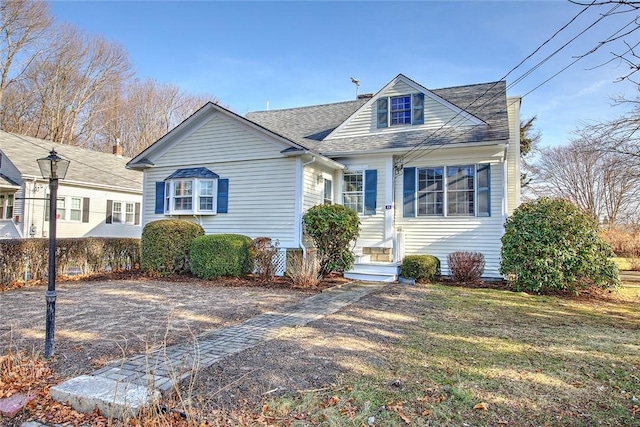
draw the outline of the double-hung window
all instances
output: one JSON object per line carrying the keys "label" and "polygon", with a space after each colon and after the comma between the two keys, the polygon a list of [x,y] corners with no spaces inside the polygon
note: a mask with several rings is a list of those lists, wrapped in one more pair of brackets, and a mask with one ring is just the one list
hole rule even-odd
{"label": "double-hung window", "polygon": [[417,192],[418,196],[418,215],[443,215],[444,193],[444,176],[443,172],[444,168],[440,167],[438,168],[427,168],[418,170],[418,188]]}
{"label": "double-hung window", "polygon": [[204,181],[200,181],[199,186],[199,211],[208,211],[210,212],[214,210],[214,188],[215,181],[211,180]]}
{"label": "double-hung window", "polygon": [[79,198],[71,198],[70,213],[70,221],[81,221],[82,219],[82,207],[83,199]]}
{"label": "double-hung window", "polygon": [[343,195],[343,205],[350,208],[363,215],[375,215],[377,206],[377,170],[373,169],[366,169],[364,170],[351,170],[344,172]]}
{"label": "double-hung window", "polygon": [[107,200],[106,224],[117,224],[136,225],[140,224],[140,203],[138,202],[117,201],[111,200]]}
{"label": "double-hung window", "polygon": [[404,217],[421,216],[490,216],[490,164],[485,164],[450,166],[419,168],[405,168],[403,182],[403,213]]}
{"label": "double-hung window", "polygon": [[11,219],[13,215],[13,211],[14,195],[12,194],[0,194],[0,219]]}
{"label": "double-hung window", "polygon": [[229,180],[221,178],[215,173],[204,167],[178,169],[161,182],[156,182],[156,194],[155,213],[169,215],[213,215],[219,213],[228,213],[228,203]]}
{"label": "double-hung window", "polygon": [[177,214],[188,213],[198,214],[199,213],[211,213],[215,212],[215,191],[217,179],[197,179],[190,179],[170,180],[165,182],[165,213]]}
{"label": "double-hung window", "polygon": [[475,165],[467,166],[451,166],[447,167],[447,214],[450,216],[475,216]]}
{"label": "double-hung window", "polygon": [[364,185],[363,170],[357,171],[348,171],[344,173],[343,205],[356,211],[361,214],[364,212]]}
{"label": "double-hung window", "polygon": [[397,97],[391,97],[391,109],[390,113],[391,121],[391,125],[407,124],[411,124],[411,96],[401,96]]}
{"label": "double-hung window", "polygon": [[376,119],[378,128],[385,128],[390,126],[411,125],[417,125],[424,124],[424,93],[416,93],[404,95],[388,97],[381,97],[376,100]]}

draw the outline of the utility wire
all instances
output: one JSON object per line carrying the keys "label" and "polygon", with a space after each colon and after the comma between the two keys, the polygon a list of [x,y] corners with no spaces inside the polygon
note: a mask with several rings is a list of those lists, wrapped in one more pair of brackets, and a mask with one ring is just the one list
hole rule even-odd
{"label": "utility wire", "polygon": [[[445,128],[448,124],[457,119],[444,135],[439,136],[444,137],[457,130],[452,127],[465,121],[465,117],[460,117],[463,111],[468,113],[467,109],[478,101],[497,85],[500,82],[496,82],[482,94],[475,98],[464,110],[458,111],[455,115],[406,153],[399,158],[398,163],[401,164],[405,162],[413,161],[426,155],[443,145],[443,143],[425,152],[416,152],[419,148],[425,145],[435,137],[439,131]],[[579,33],[523,74],[512,83],[507,86],[507,90],[512,88],[530,75],[541,66],[597,24],[603,19],[613,13],[621,4],[616,4],[606,13],[602,15],[595,21]],[[510,70],[501,80],[503,80],[556,36],[590,7],[590,4],[582,10],[541,45],[536,49],[515,67]],[[574,64],[584,56],[582,56],[542,83],[534,88],[534,90],[538,88]],[[484,102],[478,109],[482,108],[502,94],[495,95]],[[624,29],[631,24],[627,24],[622,28],[614,33],[614,36]],[[503,110],[485,119],[489,119],[499,113],[503,113]],[[531,89],[525,96],[534,91]],[[592,52],[601,46],[597,46]]]}

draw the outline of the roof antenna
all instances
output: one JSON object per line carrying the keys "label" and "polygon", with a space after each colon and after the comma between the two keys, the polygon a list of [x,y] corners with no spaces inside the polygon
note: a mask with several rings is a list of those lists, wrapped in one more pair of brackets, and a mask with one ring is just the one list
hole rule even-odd
{"label": "roof antenna", "polygon": [[355,84],[356,86],[356,101],[358,98],[359,80],[354,78],[355,77],[351,77],[351,82]]}

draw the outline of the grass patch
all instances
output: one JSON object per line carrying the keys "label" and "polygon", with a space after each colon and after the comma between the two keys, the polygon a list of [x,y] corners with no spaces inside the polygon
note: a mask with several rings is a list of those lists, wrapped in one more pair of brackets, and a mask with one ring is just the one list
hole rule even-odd
{"label": "grass patch", "polygon": [[388,355],[388,363],[383,367],[367,366],[366,374],[346,374],[335,389],[270,401],[263,409],[263,417],[281,425],[305,425],[314,424],[342,426],[379,425],[515,425],[524,426],[557,425],[579,426],[588,425],[640,425],[640,286],[636,283],[624,283],[620,290],[594,300],[561,298],[487,289],[472,289],[435,285],[424,288],[424,300],[416,303],[414,309],[421,320],[409,329],[406,336]]}

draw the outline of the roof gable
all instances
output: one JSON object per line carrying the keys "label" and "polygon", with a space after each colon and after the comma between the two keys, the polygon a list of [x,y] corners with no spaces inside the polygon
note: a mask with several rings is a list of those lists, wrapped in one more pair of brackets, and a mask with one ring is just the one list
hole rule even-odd
{"label": "roof gable", "polygon": [[[436,145],[483,142],[490,143],[499,143],[509,140],[509,125],[507,111],[506,82],[502,81],[429,90],[400,74],[376,94],[372,99],[351,101],[297,108],[254,112],[247,114],[247,118],[317,152],[327,156],[336,156],[348,153],[370,152],[374,150],[404,150],[414,148],[417,144]],[[449,112],[449,116],[454,118],[450,123],[442,122],[435,126],[399,126],[400,131],[396,131],[394,126],[391,130],[381,132],[372,128],[372,116],[366,117],[365,111],[371,114],[376,97],[380,97],[382,93],[390,93],[395,87],[403,87],[425,93],[425,97]],[[350,124],[354,126],[360,120],[360,132],[347,133],[344,129]]]}
{"label": "roof gable", "polygon": [[[368,131],[373,133],[382,132],[402,132],[416,130],[410,126],[390,126],[379,130],[376,125],[376,104],[379,99],[383,98],[416,94],[424,94],[424,108],[425,122],[419,126],[426,128],[430,127],[435,128],[450,123],[456,126],[469,125],[473,126],[486,125],[483,121],[444,98],[429,90],[400,73],[386,85],[328,135],[323,139],[328,140],[335,138],[348,137],[364,125]],[[451,123],[451,118],[455,118],[455,123]]]}
{"label": "roof gable", "polygon": [[274,143],[280,145],[281,152],[292,148],[299,150],[307,150],[309,148],[292,141],[281,135],[257,123],[251,121],[225,108],[211,102],[209,102],[165,135],[144,150],[132,159],[127,165],[128,168],[137,169],[142,169],[151,167],[166,153],[203,127],[209,122],[219,115],[246,129],[259,134]]}

